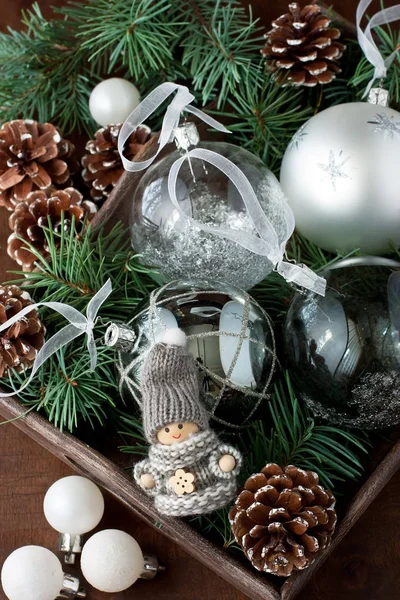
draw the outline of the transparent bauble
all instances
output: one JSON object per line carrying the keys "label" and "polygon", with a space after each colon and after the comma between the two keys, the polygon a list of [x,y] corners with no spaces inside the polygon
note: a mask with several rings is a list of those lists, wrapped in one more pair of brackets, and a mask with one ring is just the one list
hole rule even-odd
{"label": "transparent bauble", "polygon": [[[184,162],[179,172],[176,189],[177,199],[183,215],[174,207],[168,192],[168,177],[172,164],[183,155],[184,150],[177,150],[149,168],[141,180],[134,195],[131,216],[131,236],[134,249],[142,255],[144,264],[156,267],[165,281],[180,279],[195,281],[225,281],[246,291],[262,280],[271,272],[274,266],[267,257],[258,255],[230,240],[202,230],[190,221],[187,216],[203,224],[256,234],[254,225],[235,186],[222,172],[212,165],[192,157]],[[196,147],[211,150],[227,158],[240,168],[250,182],[263,209],[271,221],[280,243],[286,241],[287,227],[281,206],[285,200],[278,180],[259,158],[247,151],[231,144],[216,142],[202,142]]]}
{"label": "transparent bauble", "polygon": [[252,417],[261,401],[265,397],[273,375],[276,360],[275,345],[272,326],[268,315],[258,303],[246,293],[228,284],[196,285],[189,283],[173,282],[152,293],[151,297],[139,306],[137,312],[127,325],[134,334],[134,343],[124,347],[118,354],[119,387],[122,398],[128,403],[133,398],[141,405],[140,376],[144,360],[153,345],[160,341],[166,329],[180,327],[188,336],[188,349],[195,358],[199,368],[201,399],[214,419],[228,425],[244,425]]}
{"label": "transparent bauble", "polygon": [[303,398],[314,414],[327,420],[331,423],[366,429],[384,428],[400,422],[400,263],[380,258],[362,257],[343,261],[341,268],[335,268],[327,273],[328,285],[325,297],[297,294],[288,313],[285,328],[285,345],[290,370]]}

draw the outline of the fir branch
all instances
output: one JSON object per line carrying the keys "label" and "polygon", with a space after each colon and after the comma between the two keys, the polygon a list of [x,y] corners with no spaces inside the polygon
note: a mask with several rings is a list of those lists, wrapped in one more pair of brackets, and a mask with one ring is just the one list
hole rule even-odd
{"label": "fir branch", "polygon": [[21,32],[9,29],[7,33],[0,33],[0,109],[2,121],[20,118],[34,118],[42,122],[53,121],[66,133],[84,129],[90,134],[95,128],[89,112],[88,101],[90,93],[98,79],[97,74],[87,66],[87,53],[76,40],[67,21],[57,20],[48,21],[42,16],[39,6],[35,3],[30,10],[22,13],[22,23],[28,29]]}
{"label": "fir branch", "polygon": [[278,172],[283,155],[288,144],[293,135],[306,120],[312,116],[312,108],[303,106],[303,92],[288,87],[284,88],[278,86],[270,74],[264,74],[262,65],[260,63],[257,68],[258,74],[256,78],[253,72],[248,72],[227,100],[227,105],[231,110],[218,111],[218,114],[229,118],[232,123],[229,127],[239,145],[258,155],[268,166],[273,171]]}
{"label": "fir branch", "polygon": [[173,49],[177,42],[176,28],[180,23],[174,22],[172,6],[169,0],[133,0],[129,2],[122,0],[96,0],[88,2],[71,2],[66,6],[59,9],[60,13],[72,20],[77,27],[77,37],[82,40],[82,49],[88,52],[89,61],[98,68],[104,67],[109,74],[121,66],[127,67],[132,78],[137,82],[155,72],[166,67],[171,62]]}
{"label": "fir branch", "polygon": [[[113,288],[113,293],[100,309],[96,332],[98,341],[103,336],[106,322],[126,322],[131,318],[132,312],[155,285],[151,271],[139,263],[139,257],[132,252],[128,234],[122,226],[118,225],[108,234],[88,227],[85,233],[77,236],[73,221],[70,232],[66,235],[64,227],[60,227],[61,234],[55,234],[51,228],[44,229],[50,257],[47,261],[30,245],[29,250],[36,253],[39,270],[32,273],[25,273],[20,281],[33,297],[45,301],[56,301],[63,302],[85,313],[88,302],[110,277]],[[58,351],[57,355],[43,365],[33,383],[21,395],[21,400],[28,406],[44,412],[49,420],[61,429],[73,431],[86,421],[93,429],[99,424],[105,426],[108,412],[115,409],[118,388],[115,375],[115,358],[113,349],[104,347],[99,349],[97,369],[90,372],[90,358],[87,352],[82,352],[82,337]],[[39,309],[47,330],[47,339],[65,325],[63,317],[46,309]],[[13,372],[9,380],[5,379],[3,383],[7,389],[15,390],[23,383],[28,375],[18,375]]]}
{"label": "fir branch", "polygon": [[188,3],[181,0],[180,11],[185,15],[189,22],[180,35],[180,44],[183,49],[182,64],[188,66],[192,79],[192,84],[195,90],[201,91],[203,105],[218,94],[218,107],[222,106],[230,92],[234,90],[240,82],[248,78],[254,84],[261,79],[262,75],[258,67],[259,61],[260,43],[263,38],[259,35],[261,30],[257,25],[257,21],[252,18],[251,6],[248,11],[243,8],[238,0],[216,1],[204,0],[200,1],[190,0],[189,5],[192,10],[188,13]]}
{"label": "fir branch", "polygon": [[[258,471],[268,462],[275,462],[283,467],[293,463],[298,467],[318,472],[322,485],[333,490],[338,482],[361,478],[364,468],[359,455],[368,453],[369,442],[365,435],[325,425],[316,424],[305,405],[299,403],[290,381],[289,374],[285,373],[284,377],[275,384],[271,400],[268,405],[269,417],[254,423],[241,437],[241,445],[245,455],[246,463],[243,472],[244,479]],[[271,421],[273,426],[269,433],[266,432],[266,426]]]}
{"label": "fir branch", "polygon": [[[400,51],[400,31],[394,29],[388,24],[386,28],[380,27],[374,28],[378,43],[378,48],[383,57],[386,58],[395,50]],[[362,97],[369,82],[372,78],[374,73],[374,66],[368,61],[363,54],[355,70],[353,77],[349,80],[348,85],[354,87],[358,99]],[[400,60],[398,54],[389,69],[386,77],[384,81],[384,88],[388,90],[392,101],[399,105],[400,101]],[[375,81],[377,86],[379,81]]]}

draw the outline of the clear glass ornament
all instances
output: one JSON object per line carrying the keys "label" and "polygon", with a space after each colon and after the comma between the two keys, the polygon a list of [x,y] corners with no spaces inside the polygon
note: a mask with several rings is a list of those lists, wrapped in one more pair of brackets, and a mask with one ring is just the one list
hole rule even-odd
{"label": "clear glass ornament", "polygon": [[158,268],[164,280],[183,279],[193,281],[223,281],[247,290],[262,280],[273,270],[274,266],[268,257],[258,255],[230,240],[202,230],[187,217],[203,224],[256,234],[256,230],[237,189],[227,177],[214,166],[192,157],[185,161],[179,172],[177,184],[177,197],[183,215],[174,207],[168,192],[168,177],[172,164],[182,156],[186,150],[195,146],[213,151],[227,158],[242,170],[252,186],[262,207],[272,223],[280,243],[287,240],[287,226],[282,208],[284,197],[278,180],[259,158],[247,151],[231,144],[219,142],[197,142],[196,137],[189,132],[188,142],[150,168],[142,178],[135,192],[131,217],[131,234],[133,246],[143,257],[143,262]]}
{"label": "clear glass ornament", "polygon": [[153,344],[159,341],[167,328],[181,328],[188,337],[188,349],[196,359],[199,367],[200,388],[203,401],[215,420],[230,426],[242,425],[249,421],[267,392],[274,371],[276,359],[275,344],[271,322],[266,312],[246,293],[226,284],[196,285],[189,283],[173,282],[153,292],[149,300],[142,304],[128,326],[135,335],[135,342],[128,351],[126,340],[126,327],[113,326],[114,330],[108,337],[111,345],[116,345],[120,348],[117,363],[120,393],[127,403],[134,398],[140,406],[141,401],[140,386],[140,373],[145,358]]}
{"label": "clear glass ornament", "polygon": [[327,273],[328,285],[326,296],[322,298],[313,294],[303,295],[297,294],[288,313],[285,328],[285,344],[289,367],[303,398],[314,414],[328,420],[332,424],[369,429],[387,427],[400,422],[400,263],[379,258],[363,257],[342,261],[342,266]]}

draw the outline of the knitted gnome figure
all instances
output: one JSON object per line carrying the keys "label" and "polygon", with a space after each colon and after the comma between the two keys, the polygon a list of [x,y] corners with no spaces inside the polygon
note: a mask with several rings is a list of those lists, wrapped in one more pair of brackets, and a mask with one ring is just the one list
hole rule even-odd
{"label": "knitted gnome figure", "polygon": [[199,389],[197,369],[194,358],[185,351],[186,336],[180,329],[170,329],[165,333],[162,342],[155,345],[147,357],[142,370],[142,404],[144,431],[150,446],[148,457],[134,466],[134,479],[149,494],[154,496],[156,509],[161,513],[181,517],[212,512],[231,502],[235,495],[237,487],[236,478],[241,465],[241,455],[235,448],[221,443],[215,433],[210,429],[206,412],[199,400]]}

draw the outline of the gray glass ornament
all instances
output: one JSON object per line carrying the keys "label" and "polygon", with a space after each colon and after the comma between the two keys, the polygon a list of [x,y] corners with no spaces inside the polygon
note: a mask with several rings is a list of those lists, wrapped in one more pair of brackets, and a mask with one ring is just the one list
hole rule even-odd
{"label": "gray glass ornament", "polygon": [[131,216],[131,233],[133,248],[140,253],[145,264],[156,267],[165,281],[180,279],[195,281],[223,281],[247,290],[265,278],[275,267],[268,257],[259,255],[231,240],[201,229],[194,221],[205,225],[258,235],[237,189],[227,177],[213,165],[190,157],[181,167],[177,181],[176,194],[182,214],[172,203],[168,190],[168,177],[173,163],[183,155],[185,150],[194,146],[214,151],[238,166],[250,182],[263,209],[271,222],[279,244],[285,243],[287,239],[287,224],[283,207],[286,202],[278,180],[259,158],[247,151],[231,144],[216,142],[197,142],[198,138],[189,140],[186,146],[180,141],[180,148],[149,168],[142,178],[134,195]]}
{"label": "gray glass ornament", "polygon": [[[113,324],[106,334],[106,344],[119,348],[117,364],[120,394],[126,402],[134,400],[141,405],[140,375],[144,360],[151,347],[159,341],[167,328],[180,327],[188,336],[188,349],[196,359],[199,367],[200,386],[202,399],[213,419],[225,425],[234,427],[244,425],[249,422],[261,402],[265,398],[275,369],[276,359],[275,343],[271,321],[264,309],[247,293],[226,284],[212,284],[195,285],[190,283],[172,282],[154,291],[138,309],[131,321],[123,326]],[[135,339],[132,344],[132,332]]]}
{"label": "gray glass ornament", "polygon": [[400,422],[400,263],[376,257],[361,257],[341,261],[325,273],[328,283],[326,296],[322,298],[312,294],[302,295],[296,294],[287,316],[285,327],[285,347],[290,370],[303,398],[314,414],[336,424],[366,429],[384,428]]}

